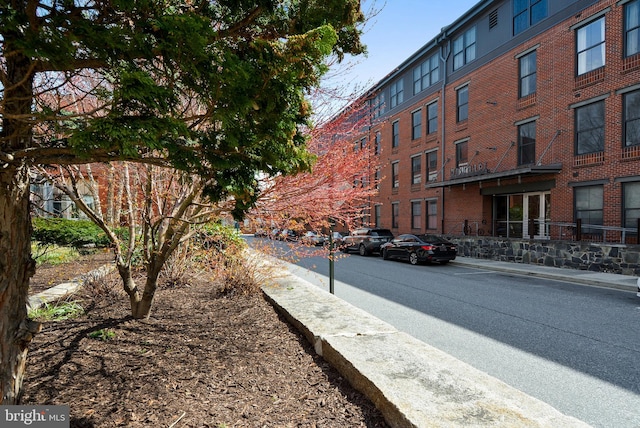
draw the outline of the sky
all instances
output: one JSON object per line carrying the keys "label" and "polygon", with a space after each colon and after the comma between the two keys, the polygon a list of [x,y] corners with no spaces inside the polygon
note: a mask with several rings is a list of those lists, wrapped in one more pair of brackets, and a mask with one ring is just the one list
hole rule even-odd
{"label": "sky", "polygon": [[372,8],[379,11],[365,26],[362,40],[367,47],[367,57],[358,57],[354,58],[355,63],[347,73],[342,73],[341,79],[350,84],[356,84],[364,90],[376,83],[439,34],[442,28],[452,23],[481,0],[362,0],[362,10],[368,16]]}

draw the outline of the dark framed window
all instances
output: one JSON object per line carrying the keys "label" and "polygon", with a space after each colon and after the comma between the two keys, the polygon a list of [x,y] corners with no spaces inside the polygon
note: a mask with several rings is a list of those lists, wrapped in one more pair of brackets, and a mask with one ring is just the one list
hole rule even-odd
{"label": "dark framed window", "polygon": [[519,97],[522,98],[535,93],[537,88],[537,55],[536,51],[533,51],[519,58]]}
{"label": "dark framed window", "polygon": [[548,11],[547,0],[513,0],[513,34],[516,35],[539,22],[547,17]]}
{"label": "dark framed window", "polygon": [[518,126],[518,165],[526,165],[535,163],[536,141],[536,122],[532,121]]}
{"label": "dark framed window", "polygon": [[390,86],[390,108],[392,109],[394,108],[403,102],[403,97],[404,89],[403,80],[399,80],[395,82]]}
{"label": "dark framed window", "polygon": [[575,127],[576,133],[575,142],[575,154],[578,155],[601,152],[604,151],[604,125],[605,121],[604,110],[604,100],[586,105],[575,109]]}
{"label": "dark framed window", "polygon": [[629,182],[627,183],[623,183],[623,227],[634,228],[638,227],[638,219],[640,219],[640,182]]}
{"label": "dark framed window", "polygon": [[421,201],[411,201],[411,229],[420,229],[422,225],[422,205]]}
{"label": "dark framed window", "polygon": [[374,98],[373,103],[372,114],[374,118],[378,118],[379,117],[384,113],[385,105],[385,97],[384,92],[381,92]]}
{"label": "dark framed window", "polygon": [[624,32],[625,56],[631,56],[640,53],[640,0],[635,0],[624,5]]}
{"label": "dark framed window", "polygon": [[395,202],[391,204],[392,212],[392,228],[398,229],[396,228],[400,227],[398,226],[399,214],[399,202]]}
{"label": "dark framed window", "polygon": [[463,87],[462,87],[457,90],[457,122],[461,122],[468,119],[468,110],[469,96],[468,85]]}
{"label": "dark framed window", "polygon": [[381,177],[381,172],[379,168],[377,168],[374,174],[375,185],[374,186],[377,191],[379,188],[379,184],[381,180],[382,176]]}
{"label": "dark framed window", "polygon": [[576,34],[577,60],[577,74],[580,75],[599,68],[605,66],[605,18],[602,17],[584,26],[577,29]]}
{"label": "dark framed window", "polygon": [[411,113],[412,121],[412,139],[414,140],[420,138],[421,136],[422,113],[420,108],[420,110],[415,111]]}
{"label": "dark framed window", "polygon": [[437,155],[438,151],[431,151],[426,154],[427,158],[427,176],[429,181],[437,180],[438,168]]}
{"label": "dark framed window", "polygon": [[640,145],[640,90],[631,92],[624,95],[624,123],[623,127],[624,137],[624,146],[627,147]]}
{"label": "dark framed window", "polygon": [[476,58],[476,29],[473,27],[454,40],[453,45],[453,67],[455,71]]}
{"label": "dark framed window", "polygon": [[438,131],[438,102],[436,101],[431,103],[427,107],[427,134],[432,134]]}
{"label": "dark framed window", "polygon": [[392,148],[397,148],[399,145],[399,121],[394,121],[392,124]]}
{"label": "dark framed window", "polygon": [[465,166],[468,162],[468,141],[464,141],[456,144],[456,167]]}
{"label": "dark framed window", "polygon": [[427,229],[433,230],[438,228],[437,215],[437,200],[426,200],[427,218],[427,223],[426,225]]}
{"label": "dark framed window", "polygon": [[418,66],[413,69],[413,94],[415,95],[437,82],[439,79],[439,60],[437,55],[433,55]]}
{"label": "dark framed window", "polygon": [[416,185],[421,183],[422,172],[421,169],[421,155],[417,155],[419,156],[414,156],[411,158],[412,178],[412,185]]}
{"label": "dark framed window", "polygon": [[377,228],[381,227],[381,223],[382,207],[381,205],[375,205],[374,208],[374,226]]}
{"label": "dark framed window", "polygon": [[581,219],[583,226],[582,231],[586,233],[601,233],[602,231],[598,229],[588,227],[588,225],[603,225],[603,186],[598,185],[594,186],[574,187],[574,196],[575,206],[574,210],[575,216],[575,220]]}
{"label": "dark framed window", "polygon": [[399,163],[394,161],[391,165],[392,169],[392,188],[396,189],[399,188]]}

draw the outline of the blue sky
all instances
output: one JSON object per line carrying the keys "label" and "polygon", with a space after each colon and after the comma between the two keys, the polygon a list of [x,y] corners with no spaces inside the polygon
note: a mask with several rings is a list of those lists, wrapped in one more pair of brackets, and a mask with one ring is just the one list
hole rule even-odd
{"label": "blue sky", "polygon": [[367,89],[385,76],[428,42],[438,35],[442,28],[452,23],[475,5],[480,0],[362,0],[362,10],[368,15],[372,7],[380,12],[366,24],[362,40],[367,45],[368,57],[358,57],[353,61],[357,62],[346,76],[341,77],[350,82],[357,83]]}

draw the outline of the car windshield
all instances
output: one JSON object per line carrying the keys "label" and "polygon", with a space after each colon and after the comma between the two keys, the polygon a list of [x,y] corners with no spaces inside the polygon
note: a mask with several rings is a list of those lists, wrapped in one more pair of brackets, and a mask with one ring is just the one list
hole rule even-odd
{"label": "car windshield", "polygon": [[373,230],[375,231],[371,231],[371,235],[374,236],[388,237],[392,237],[393,235],[390,230]]}
{"label": "car windshield", "polygon": [[441,243],[449,243],[449,241],[448,241],[442,237],[437,235],[420,235],[419,238],[424,241],[430,243],[438,244]]}

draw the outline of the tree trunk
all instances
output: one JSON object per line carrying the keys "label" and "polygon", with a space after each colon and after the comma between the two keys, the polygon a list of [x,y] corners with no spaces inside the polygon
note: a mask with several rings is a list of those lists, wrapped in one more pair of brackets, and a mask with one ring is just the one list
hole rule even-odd
{"label": "tree trunk", "polygon": [[29,279],[35,272],[35,261],[31,258],[30,241],[29,188],[28,167],[22,166],[18,168],[10,167],[0,173],[0,379],[0,389],[3,405],[18,404],[22,393],[22,385],[25,369],[28,345],[34,334],[39,331],[39,324],[27,319],[27,306]]}
{"label": "tree trunk", "polygon": [[145,287],[143,291],[139,289],[132,276],[132,272],[130,267],[123,264],[118,264],[117,268],[123,283],[124,290],[128,294],[131,308],[131,316],[136,319],[148,319],[151,313],[153,302],[157,288],[157,281],[160,273],[160,269],[155,267],[155,265],[148,267],[145,283]]}

